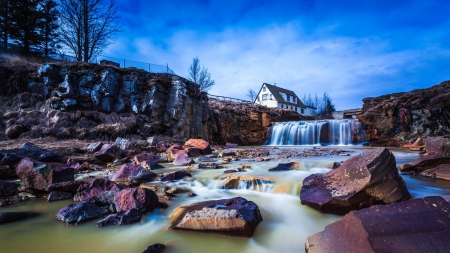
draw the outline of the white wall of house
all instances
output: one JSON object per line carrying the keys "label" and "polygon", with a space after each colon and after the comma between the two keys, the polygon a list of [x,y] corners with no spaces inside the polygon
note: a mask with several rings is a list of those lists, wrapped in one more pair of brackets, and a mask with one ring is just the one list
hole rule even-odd
{"label": "white wall of house", "polygon": [[312,107],[307,106],[305,109],[305,115],[311,116],[315,116],[315,111],[316,109]]}
{"label": "white wall of house", "polygon": [[278,102],[275,99],[270,91],[264,85],[261,90],[261,91],[258,95],[257,100],[256,98],[255,103],[263,105],[269,107],[277,107]]}

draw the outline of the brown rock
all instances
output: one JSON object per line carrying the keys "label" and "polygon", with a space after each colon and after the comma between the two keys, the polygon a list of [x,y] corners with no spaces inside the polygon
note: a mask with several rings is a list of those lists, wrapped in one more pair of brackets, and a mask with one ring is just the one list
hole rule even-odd
{"label": "brown rock", "polygon": [[420,199],[414,199],[399,203],[394,203],[384,206],[374,206],[358,211],[353,211],[348,214],[342,219],[325,227],[324,231],[318,233],[307,238],[305,245],[306,253],[331,253],[354,252],[406,252],[410,253],[435,252],[447,252],[450,245],[448,238],[450,237],[450,219],[448,214],[450,213],[450,204],[440,197],[427,197]]}
{"label": "brown rock", "polygon": [[149,170],[161,169],[165,167],[157,163],[166,162],[166,158],[153,154],[145,153],[141,153],[143,154],[136,155],[133,159],[133,163],[141,166]]}
{"label": "brown rock", "polygon": [[443,164],[436,167],[436,173],[435,171],[436,178],[444,179],[446,180],[450,180],[450,164]]}
{"label": "brown rock", "polygon": [[187,170],[176,170],[176,171],[160,174],[159,177],[160,181],[172,181],[181,179],[185,177],[192,177],[191,173]]}
{"label": "brown rock", "polygon": [[176,155],[174,155],[175,159],[174,158],[173,164],[179,166],[185,166],[191,164],[195,163],[194,162],[191,158],[189,158],[187,153],[183,150],[180,150],[176,152]]}
{"label": "brown rock", "polygon": [[296,162],[290,162],[288,163],[280,163],[275,167],[268,170],[271,171],[282,171],[295,170],[299,170],[300,168],[300,163]]}
{"label": "brown rock", "polygon": [[209,232],[235,236],[248,237],[252,236],[256,227],[262,219],[258,206],[254,202],[248,201],[240,196],[232,199],[225,199],[208,201],[185,205],[181,205],[174,210],[170,217],[172,222],[170,229],[191,230],[196,231]]}
{"label": "brown rock", "polygon": [[120,191],[115,194],[114,199],[116,210],[119,214],[125,212],[134,208],[138,210],[142,213],[154,211],[153,210],[158,207],[158,197],[154,191],[144,188],[138,187],[136,188],[127,188]]}
{"label": "brown rock", "polygon": [[344,214],[356,209],[360,209],[366,207],[376,204],[386,204],[394,202],[403,201],[409,199],[410,195],[402,178],[398,173],[396,166],[395,158],[391,152],[385,148],[377,148],[379,149],[370,150],[348,159],[338,168],[329,172],[320,174],[313,174],[304,179],[300,195],[301,203],[308,206],[325,213]]}
{"label": "brown rock", "polygon": [[442,155],[443,154],[438,154],[436,155],[430,155],[421,157],[409,163],[399,167],[402,172],[414,172],[419,173],[428,169],[430,169],[442,164],[450,164],[450,156]]}
{"label": "brown rock", "polygon": [[16,183],[16,182],[0,181],[0,197],[8,197],[13,195],[18,192],[18,187],[19,189],[20,184]]}
{"label": "brown rock", "polygon": [[69,167],[65,164],[61,163],[49,163],[39,162],[35,160],[28,158],[23,158],[16,168],[16,173],[20,179],[24,182],[24,186],[31,189],[44,191],[48,191],[48,185],[51,184],[69,181],[74,181],[74,169]]}
{"label": "brown rock", "polygon": [[87,201],[91,203],[95,203],[103,205],[115,203],[114,198],[115,193],[120,191],[121,187],[114,182],[109,180],[103,179],[94,179],[84,184],[79,187],[77,192],[74,197],[74,201]]}
{"label": "brown rock", "polygon": [[441,136],[442,137],[428,137],[426,140],[425,144],[425,148],[426,152],[430,155],[442,154],[443,155],[450,155],[450,154],[444,154],[445,150],[442,150],[446,148],[446,147],[450,147],[450,138],[445,138]]}
{"label": "brown rock", "polygon": [[114,145],[107,144],[103,145],[101,149],[95,153],[94,152],[94,157],[103,162],[110,162],[116,159],[117,158],[121,157],[122,153],[121,149]]}
{"label": "brown rock", "polygon": [[84,184],[84,182],[80,181],[69,181],[65,182],[62,182],[48,185],[48,190],[51,191],[60,191],[65,192],[76,193],[80,185]]}
{"label": "brown rock", "polygon": [[115,182],[120,184],[131,185],[138,185],[142,183],[153,181],[157,179],[157,175],[154,173],[144,168],[139,165],[133,164],[125,164],[121,166],[121,168],[116,172],[115,172],[111,178],[111,180]]}
{"label": "brown rock", "polygon": [[126,225],[134,223],[139,222],[141,217],[141,212],[134,208],[132,209],[126,211],[126,212],[118,214],[113,214],[109,215],[95,224],[97,227],[101,227],[113,225]]}
{"label": "brown rock", "polygon": [[212,151],[209,143],[204,140],[200,139],[189,139],[189,140],[185,142],[184,147],[187,148],[191,147],[198,148],[201,150],[201,154],[204,155],[212,154]]}

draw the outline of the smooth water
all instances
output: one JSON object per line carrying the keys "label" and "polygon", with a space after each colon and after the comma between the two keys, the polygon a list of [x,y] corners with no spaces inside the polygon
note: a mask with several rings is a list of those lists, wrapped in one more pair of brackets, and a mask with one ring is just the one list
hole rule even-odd
{"label": "smooth water", "polygon": [[[98,228],[94,225],[98,220],[70,226],[55,220],[55,214],[59,209],[71,203],[71,200],[49,203],[42,198],[15,206],[0,208],[0,212],[13,211],[39,211],[43,215],[33,219],[0,225],[0,253],[33,252],[37,253],[76,252],[106,252],[110,253],[141,252],[148,246],[155,243],[164,243],[167,247],[164,252],[268,252],[304,252],[304,245],[306,237],[323,230],[325,226],[342,218],[342,216],[323,214],[300,204],[299,193],[303,179],[312,173],[329,171],[333,162],[343,161],[349,157],[335,156],[320,157],[292,157],[285,159],[256,163],[247,158],[229,165],[230,168],[241,163],[250,164],[253,168],[239,174],[275,178],[275,184],[266,185],[262,180],[260,185],[250,189],[226,190],[217,189],[217,182],[225,169],[209,170],[201,170],[194,172],[195,180],[183,182],[190,185],[198,197],[188,198],[184,193],[170,200],[172,204],[166,209],[160,209],[144,216],[140,223],[126,226],[117,226]],[[189,231],[168,231],[170,213],[180,204],[197,202],[209,199],[231,198],[236,196],[241,196],[256,203],[259,207],[264,220],[258,226],[253,237],[249,239]],[[444,180],[405,176],[408,189],[414,197],[422,197],[430,195],[450,196],[450,182]],[[280,162],[287,162],[294,159],[302,164],[299,171],[276,172],[266,171]],[[417,154],[394,148],[393,152],[399,165],[417,159]],[[355,148],[351,155],[362,153],[367,148]]]}
{"label": "smooth water", "polygon": [[265,145],[348,145],[360,144],[367,141],[366,135],[361,123],[356,120],[346,119],[341,120],[326,120],[304,121],[296,121],[275,123],[271,128],[271,133],[270,138],[266,141]]}

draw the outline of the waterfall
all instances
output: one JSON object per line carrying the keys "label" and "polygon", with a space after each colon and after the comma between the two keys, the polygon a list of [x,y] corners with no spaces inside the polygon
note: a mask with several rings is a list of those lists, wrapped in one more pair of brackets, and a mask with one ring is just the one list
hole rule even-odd
{"label": "waterfall", "polygon": [[271,133],[270,138],[266,141],[265,145],[356,145],[367,141],[366,135],[361,123],[355,120],[347,119],[340,120],[328,120],[306,121],[298,121],[274,123],[271,129]]}

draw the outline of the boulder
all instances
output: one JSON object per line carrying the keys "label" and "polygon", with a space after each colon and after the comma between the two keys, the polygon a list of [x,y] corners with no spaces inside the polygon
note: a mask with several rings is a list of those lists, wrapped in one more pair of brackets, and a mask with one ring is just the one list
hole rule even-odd
{"label": "boulder", "polygon": [[128,150],[132,143],[130,140],[123,138],[118,137],[115,142],[114,145],[118,147],[123,150]]}
{"label": "boulder", "polygon": [[100,93],[107,97],[117,97],[119,92],[119,85],[118,74],[113,70],[108,68],[104,70],[101,74],[101,80]]}
{"label": "boulder", "polygon": [[141,215],[140,211],[134,208],[123,213],[117,214],[113,214],[109,215],[95,224],[97,227],[101,227],[113,225],[126,225],[138,222],[140,221]]}
{"label": "boulder", "polygon": [[165,247],[165,245],[163,244],[154,244],[152,245],[147,247],[143,252],[144,253],[162,253],[164,251]]}
{"label": "boulder", "polygon": [[313,174],[304,179],[300,195],[301,203],[308,206],[325,213],[344,214],[356,209],[360,209],[366,207],[376,204],[385,204],[407,200],[410,196],[403,179],[398,173],[395,158],[391,152],[385,148],[377,148],[360,154],[350,158],[344,162],[341,166],[327,173]]}
{"label": "boulder", "polygon": [[114,200],[116,209],[118,213],[125,212],[134,208],[138,210],[142,213],[150,212],[154,210],[154,209],[158,207],[159,199],[157,195],[154,191],[144,188],[136,187],[138,188],[127,188],[120,191],[115,194]]}
{"label": "boulder", "polygon": [[19,189],[20,184],[16,183],[16,182],[0,181],[0,197],[8,197],[13,195],[18,192],[18,187]]}
{"label": "boulder", "polygon": [[175,159],[174,158],[173,164],[179,166],[185,166],[194,163],[194,161],[190,158],[189,157],[185,150],[180,150],[176,152],[176,155],[174,155]]}
{"label": "boulder", "polygon": [[48,191],[52,192],[53,191],[61,191],[65,192],[76,193],[80,185],[84,184],[86,182],[78,181],[66,181],[68,182],[64,182],[56,183],[48,185]]}
{"label": "boulder", "polygon": [[399,167],[402,172],[412,172],[419,173],[424,171],[438,166],[438,165],[445,164],[450,164],[450,156],[448,156],[440,154],[435,154],[437,155],[430,155],[421,157],[407,164],[403,165]]}
{"label": "boulder", "polygon": [[35,217],[39,215],[39,213],[31,212],[1,212],[0,215],[0,224],[21,220]]}
{"label": "boulder", "polygon": [[240,197],[235,197],[237,198],[206,201],[192,204],[182,205],[176,208],[171,215],[171,224],[170,229],[190,230],[197,231],[217,233],[226,235],[246,237],[251,237],[253,234],[256,227],[262,219],[258,206],[253,202]]}
{"label": "boulder", "polygon": [[426,170],[419,174],[422,176],[436,178],[448,180],[450,180],[450,164],[441,164],[436,167]]}
{"label": "boulder", "polygon": [[30,158],[23,158],[16,168],[16,173],[19,178],[24,182],[24,186],[31,189],[44,191],[48,191],[48,185],[51,184],[69,181],[74,181],[75,170],[71,168],[65,164],[61,163],[49,163],[39,162]]}
{"label": "boulder", "polygon": [[66,75],[63,82],[59,84],[59,87],[55,88],[56,93],[59,97],[64,98],[76,97],[78,94],[78,90],[77,75],[72,73]]}
{"label": "boulder", "polygon": [[268,170],[271,171],[282,171],[295,170],[299,170],[300,168],[300,164],[297,162],[290,162],[288,163],[280,163],[275,167]]}
{"label": "boulder", "polygon": [[91,152],[96,152],[100,150],[102,148],[103,144],[102,142],[93,142],[95,143],[90,143],[85,149],[86,151]]}
{"label": "boulder", "polygon": [[71,199],[73,197],[73,193],[69,192],[55,191],[51,191],[47,198],[48,202],[59,201],[57,200]]}
{"label": "boulder", "polygon": [[190,139],[184,143],[184,148],[195,147],[193,148],[198,148],[201,150],[201,154],[204,155],[212,154],[212,151],[209,143],[202,139]]}
{"label": "boulder", "polygon": [[153,181],[157,179],[157,175],[154,173],[144,168],[139,165],[133,164],[124,164],[118,171],[114,173],[111,179],[113,181],[120,184],[131,185],[136,185],[147,182]]}
{"label": "boulder", "polygon": [[109,180],[103,179],[94,179],[82,185],[78,188],[77,192],[74,197],[74,201],[80,202],[82,201],[86,201],[90,203],[95,203],[103,205],[110,204],[114,204],[114,195],[121,190],[121,187],[114,182]]}
{"label": "boulder", "polygon": [[305,245],[307,253],[375,252],[406,252],[410,253],[435,252],[447,252],[450,245],[448,238],[450,237],[450,220],[449,216],[450,210],[450,204],[440,197],[433,196],[419,199],[414,199],[399,203],[394,203],[383,206],[374,206],[362,210],[349,212],[343,219],[326,226],[324,230],[307,238]]}
{"label": "boulder", "polygon": [[166,162],[166,158],[153,154],[145,153],[135,155],[132,161],[133,163],[141,166],[149,170],[161,169],[165,167],[157,163]]}
{"label": "boulder", "polygon": [[191,173],[187,170],[177,170],[175,171],[162,174],[159,175],[159,180],[162,181],[172,181],[182,179],[185,177],[192,177]]}
{"label": "boulder", "polygon": [[0,165],[7,165],[13,168],[18,164],[23,158],[28,157],[35,160],[45,162],[53,161],[57,157],[56,153],[40,148],[31,143],[26,143],[20,148],[16,148],[5,150],[0,150]]}
{"label": "boulder", "polygon": [[95,153],[94,152],[94,157],[99,160],[103,162],[110,162],[116,159],[117,158],[121,157],[122,153],[122,151],[117,146],[109,144],[104,144],[101,149]]}
{"label": "boulder", "polygon": [[80,222],[88,220],[97,218],[104,214],[108,213],[108,210],[106,208],[100,207],[94,204],[88,203],[83,201],[78,203],[68,205],[68,206],[64,207],[57,212],[56,217],[57,220],[64,222],[67,224],[77,224]]}
{"label": "boulder", "polygon": [[[429,155],[444,154],[448,152],[446,149],[450,149],[450,138],[446,138],[441,136],[442,137],[428,137],[425,142],[425,149],[426,151]],[[446,154],[446,155],[450,155],[450,154]]]}
{"label": "boulder", "polygon": [[193,147],[189,147],[184,149],[190,158],[191,157],[198,157],[200,156],[202,151],[198,148]]}

